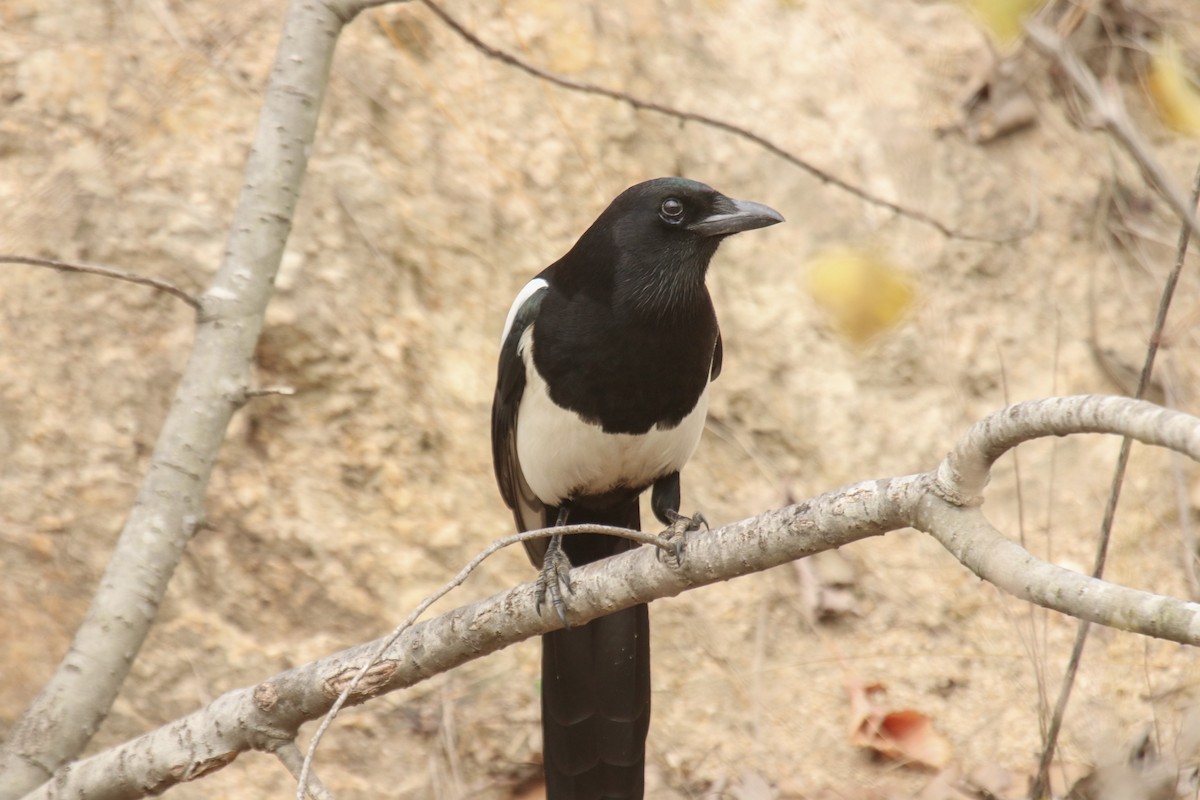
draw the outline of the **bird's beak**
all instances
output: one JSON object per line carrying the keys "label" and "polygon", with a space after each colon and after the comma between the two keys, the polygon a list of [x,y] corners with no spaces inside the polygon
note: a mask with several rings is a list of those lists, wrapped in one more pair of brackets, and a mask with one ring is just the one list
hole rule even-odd
{"label": "bird's beak", "polygon": [[765,227],[785,221],[781,214],[768,206],[751,201],[723,198],[714,213],[687,226],[689,230],[706,237],[728,235]]}

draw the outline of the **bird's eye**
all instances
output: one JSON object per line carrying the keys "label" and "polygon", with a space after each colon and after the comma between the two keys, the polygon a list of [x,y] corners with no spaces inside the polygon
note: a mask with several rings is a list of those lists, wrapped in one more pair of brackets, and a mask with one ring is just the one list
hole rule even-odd
{"label": "bird's eye", "polygon": [[684,208],[682,202],[674,198],[669,198],[664,200],[660,208],[660,215],[664,221],[671,223],[677,223],[681,221]]}

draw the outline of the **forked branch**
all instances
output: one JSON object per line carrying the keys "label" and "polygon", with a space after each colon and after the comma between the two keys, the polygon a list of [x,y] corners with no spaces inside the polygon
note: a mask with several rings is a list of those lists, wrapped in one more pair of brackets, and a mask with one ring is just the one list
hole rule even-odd
{"label": "forked branch", "polygon": [[[976,506],[991,463],[1007,449],[1034,438],[1092,432],[1126,435],[1200,459],[1200,419],[1126,397],[1079,396],[1024,403],[1005,409],[973,427],[935,472],[863,482],[733,524],[688,535],[681,567],[656,557],[655,548],[642,548],[572,571],[571,623],[580,624],[613,611],[768,568],[832,548],[908,526],[927,531],[977,575],[1012,593],[1055,610],[1125,630],[1189,644],[1200,644],[1200,605],[1124,587],[1071,572],[1039,560],[994,530]],[[78,796],[137,797],[222,767],[247,749],[273,751],[293,741],[300,726],[325,714],[348,685],[362,673],[360,685],[347,697],[350,705],[403,688],[520,641],[562,627],[555,614],[539,615],[534,606],[534,584],[527,583],[407,628],[390,645],[383,639],[340,652],[222,696],[210,706],[128,743],[59,770],[53,782],[28,797]]]}

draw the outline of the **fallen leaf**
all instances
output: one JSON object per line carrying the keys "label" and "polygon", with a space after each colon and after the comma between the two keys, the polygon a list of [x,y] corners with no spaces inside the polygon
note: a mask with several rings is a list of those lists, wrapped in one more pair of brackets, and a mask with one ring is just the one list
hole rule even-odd
{"label": "fallen leaf", "polygon": [[852,744],[869,749],[882,756],[902,762],[907,765],[941,770],[949,761],[952,753],[950,743],[935,730],[931,719],[921,712],[910,709],[891,711],[885,710],[886,687],[881,683],[867,684],[849,682],[846,687],[850,698],[851,710],[850,740]]}

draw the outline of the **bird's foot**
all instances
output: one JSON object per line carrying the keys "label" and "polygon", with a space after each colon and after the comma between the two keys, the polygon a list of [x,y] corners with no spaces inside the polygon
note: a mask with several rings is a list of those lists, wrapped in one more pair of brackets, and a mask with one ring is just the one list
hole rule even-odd
{"label": "bird's foot", "polygon": [[687,533],[699,530],[703,526],[707,531],[710,525],[702,513],[698,512],[690,517],[682,515],[675,511],[668,511],[667,514],[672,523],[659,535],[661,543],[657,555],[660,561],[664,558],[665,552],[676,567],[681,567],[685,540]]}
{"label": "bird's foot", "polygon": [[561,590],[565,588],[568,594],[573,593],[573,588],[570,579],[571,562],[561,546],[561,536],[557,535],[551,538],[543,558],[543,564],[535,585],[535,608],[539,614],[548,597],[551,605],[565,626],[569,626],[566,614],[566,607]]}

